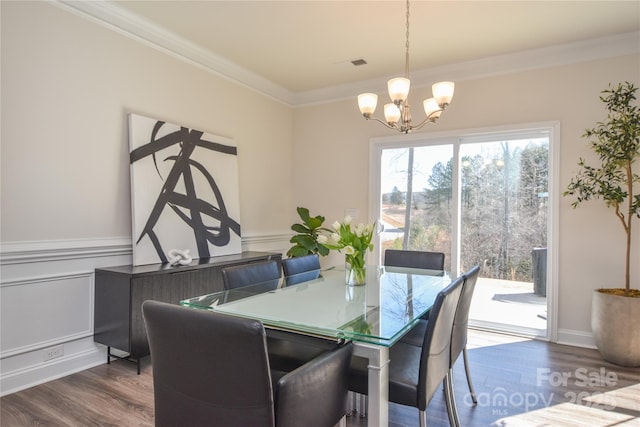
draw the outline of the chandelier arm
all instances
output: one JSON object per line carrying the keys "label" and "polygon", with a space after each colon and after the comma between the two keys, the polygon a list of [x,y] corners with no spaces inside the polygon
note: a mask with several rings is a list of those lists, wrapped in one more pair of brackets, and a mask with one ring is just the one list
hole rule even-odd
{"label": "chandelier arm", "polygon": [[422,122],[415,126],[412,126],[411,130],[418,130],[425,126],[428,123],[436,123],[434,122],[438,119],[437,118],[427,117]]}
{"label": "chandelier arm", "polygon": [[376,117],[371,116],[367,117],[365,115],[365,119],[368,120],[372,120],[380,123],[386,127],[392,129],[398,129],[400,128],[396,125],[398,124],[391,125],[387,122],[380,119]]}
{"label": "chandelier arm", "polygon": [[412,126],[411,129],[419,130],[420,129],[425,125],[428,123],[434,123],[438,120],[439,116],[434,116],[436,113],[444,111],[444,109],[440,109],[435,111],[430,114],[421,122],[417,125],[416,126]]}

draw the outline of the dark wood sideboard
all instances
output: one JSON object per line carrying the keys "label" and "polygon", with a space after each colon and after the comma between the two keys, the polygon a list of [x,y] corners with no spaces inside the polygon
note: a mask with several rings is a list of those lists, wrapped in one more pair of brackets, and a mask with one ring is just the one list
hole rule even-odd
{"label": "dark wood sideboard", "polygon": [[[113,357],[134,361],[140,374],[140,359],[150,354],[146,332],[141,310],[142,302],[149,299],[177,304],[184,299],[223,290],[222,269],[228,266],[270,260],[281,262],[282,255],[278,253],[262,252],[245,252],[238,254],[196,259],[190,265],[174,267],[168,264],[156,264],[136,266],[128,265],[96,269],[95,274],[94,341],[107,346],[107,358],[108,364]],[[112,355],[111,347],[129,353],[125,357]]]}

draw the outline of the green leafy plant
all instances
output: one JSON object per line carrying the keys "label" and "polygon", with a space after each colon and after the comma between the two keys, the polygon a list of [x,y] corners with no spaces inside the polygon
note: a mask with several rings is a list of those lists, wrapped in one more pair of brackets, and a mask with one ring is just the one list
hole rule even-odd
{"label": "green leafy plant", "polygon": [[325,220],[324,216],[319,215],[311,217],[308,209],[303,207],[297,207],[297,212],[303,223],[292,224],[291,229],[297,233],[290,239],[290,243],[294,244],[287,252],[287,257],[299,257],[307,255],[316,254],[321,256],[325,256],[329,254],[329,249],[317,241],[318,237],[321,232],[330,230],[322,227]]}
{"label": "green leafy plant", "polygon": [[626,234],[626,250],[625,283],[624,296],[640,296],[640,292],[630,292],[630,266],[633,216],[640,217],[640,185],[634,191],[634,184],[640,184],[640,177],[632,168],[634,163],[640,159],[640,110],[632,103],[636,98],[635,93],[637,89],[633,84],[626,82],[615,87],[610,84],[609,89],[602,91],[601,101],[605,103],[608,113],[606,121],[598,122],[596,127],[585,131],[583,138],[588,138],[594,152],[599,156],[600,166],[589,166],[582,157],[578,164],[581,168],[578,173],[570,182],[564,195],[571,195],[577,198],[571,205],[575,208],[585,201],[593,199],[602,199],[608,207],[613,209]]}

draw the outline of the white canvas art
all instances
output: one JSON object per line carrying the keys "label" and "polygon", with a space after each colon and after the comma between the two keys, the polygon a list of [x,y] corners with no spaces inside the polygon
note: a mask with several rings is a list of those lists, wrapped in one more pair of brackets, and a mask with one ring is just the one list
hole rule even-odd
{"label": "white canvas art", "polygon": [[237,155],[237,149],[233,140],[135,114],[129,114],[129,129],[132,202],[133,260],[134,265],[170,262],[170,250],[188,250],[191,257],[196,258],[241,253],[241,242]]}

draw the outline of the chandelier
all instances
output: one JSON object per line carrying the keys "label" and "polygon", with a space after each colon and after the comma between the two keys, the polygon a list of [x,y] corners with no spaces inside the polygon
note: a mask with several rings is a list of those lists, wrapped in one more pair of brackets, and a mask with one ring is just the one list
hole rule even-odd
{"label": "chandelier", "polygon": [[427,117],[417,125],[413,125],[409,104],[407,100],[410,88],[409,71],[409,0],[406,1],[406,33],[405,76],[389,79],[388,84],[388,91],[392,102],[384,105],[385,122],[372,116],[377,106],[377,95],[373,93],[363,93],[358,96],[358,105],[363,116],[368,120],[372,119],[381,123],[387,127],[406,134],[413,130],[421,129],[425,124],[435,122],[450,103],[454,92],[454,83],[446,81],[433,84],[432,89],[433,97],[423,100],[423,106]]}

